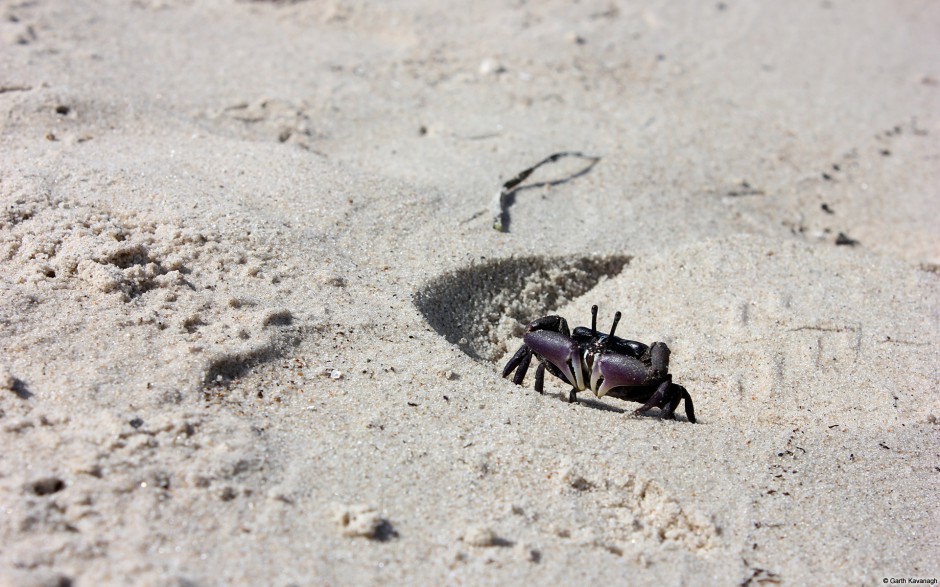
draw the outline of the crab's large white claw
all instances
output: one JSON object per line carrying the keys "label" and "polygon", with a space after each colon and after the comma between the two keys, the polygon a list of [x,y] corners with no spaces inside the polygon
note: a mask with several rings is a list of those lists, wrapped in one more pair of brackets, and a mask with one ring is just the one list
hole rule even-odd
{"label": "crab's large white claw", "polygon": [[614,388],[624,386],[629,387],[643,385],[648,379],[648,367],[638,359],[625,355],[613,353],[604,353],[595,360],[592,371],[591,386],[597,398],[601,398]]}

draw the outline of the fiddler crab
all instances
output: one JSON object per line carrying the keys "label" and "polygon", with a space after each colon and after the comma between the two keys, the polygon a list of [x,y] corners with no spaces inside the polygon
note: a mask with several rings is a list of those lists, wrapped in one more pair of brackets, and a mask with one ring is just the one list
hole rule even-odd
{"label": "fiddler crab", "polygon": [[544,374],[546,370],[572,387],[568,395],[568,402],[577,402],[576,394],[586,389],[592,390],[598,399],[607,395],[625,400],[644,404],[633,413],[639,415],[653,408],[660,408],[659,417],[665,419],[675,419],[674,413],[681,401],[685,399],[685,411],[689,422],[696,423],[692,399],[684,387],[672,382],[672,376],[668,373],[670,350],[664,342],[655,342],[650,346],[643,343],[614,336],[622,312],[616,312],[609,335],[596,329],[598,305],[592,307],[591,328],[580,326],[570,332],[566,319],[556,314],[539,318],[528,325],[523,338],[524,343],[506,364],[501,375],[505,378],[514,371],[513,383],[521,385],[534,355],[539,363],[535,373],[534,390],[544,394]]}

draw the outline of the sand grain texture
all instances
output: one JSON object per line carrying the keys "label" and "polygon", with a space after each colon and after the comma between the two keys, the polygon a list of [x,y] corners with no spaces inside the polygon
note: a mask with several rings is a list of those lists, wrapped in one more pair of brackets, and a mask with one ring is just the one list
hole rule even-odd
{"label": "sand grain texture", "polygon": [[[36,0],[0,4],[0,455],[0,585],[188,585],[881,584],[884,577],[940,578],[940,422],[940,118],[940,11],[933,4],[881,1],[819,4],[650,2],[435,3]],[[699,424],[631,415],[636,406],[610,398],[563,404],[564,385],[550,378],[545,396],[498,377],[528,321],[552,311],[584,325],[598,303],[604,325],[623,310],[618,335],[670,344],[673,375],[692,392]],[[597,165],[566,159],[539,169],[504,201],[505,233],[494,230],[491,204],[503,181],[560,150],[598,155]]]}

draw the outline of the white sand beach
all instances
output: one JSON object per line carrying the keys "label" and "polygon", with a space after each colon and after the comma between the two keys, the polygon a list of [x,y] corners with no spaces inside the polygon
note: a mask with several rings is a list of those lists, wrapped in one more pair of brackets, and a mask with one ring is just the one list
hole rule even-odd
{"label": "white sand beach", "polygon": [[[0,5],[0,586],[171,585],[880,585],[940,576],[940,4],[908,1],[734,2],[433,2],[174,0],[15,0]],[[697,422],[633,412],[641,405],[583,391],[575,405],[561,401],[571,386],[547,374],[544,395],[534,391],[534,364],[520,387],[500,375],[530,321],[552,313],[588,327],[595,303],[605,332],[619,310],[618,336],[671,348],[670,374],[693,397]],[[500,198],[501,185],[559,151],[582,153],[545,164]]]}

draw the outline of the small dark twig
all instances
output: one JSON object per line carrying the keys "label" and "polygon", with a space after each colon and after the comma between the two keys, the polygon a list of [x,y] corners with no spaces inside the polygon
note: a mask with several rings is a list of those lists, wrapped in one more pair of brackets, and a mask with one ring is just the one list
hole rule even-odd
{"label": "small dark twig", "polygon": [[[559,185],[588,173],[599,161],[601,157],[588,155],[581,152],[569,151],[552,154],[531,167],[527,168],[508,181],[503,184],[501,190],[497,193],[492,202],[493,222],[493,228],[500,232],[506,232],[509,226],[508,209],[514,202],[514,195],[518,190],[547,186]],[[589,161],[586,167],[577,172],[562,179],[537,183],[523,188],[519,187],[529,176],[541,166],[555,162],[564,157],[575,157]]]}
{"label": "small dark twig", "polygon": [[852,238],[841,232],[839,232],[835,241],[835,245],[854,246],[859,244],[858,240]]}

